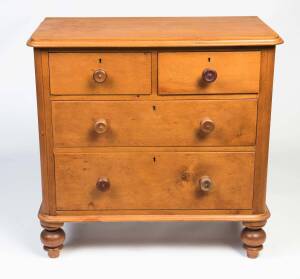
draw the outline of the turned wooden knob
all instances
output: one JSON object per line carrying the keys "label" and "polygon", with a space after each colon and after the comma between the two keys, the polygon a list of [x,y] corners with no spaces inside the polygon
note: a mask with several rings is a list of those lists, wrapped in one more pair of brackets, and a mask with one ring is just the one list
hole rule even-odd
{"label": "turned wooden knob", "polygon": [[212,120],[209,118],[205,118],[201,121],[200,126],[201,133],[202,131],[204,134],[208,134],[212,132],[215,128],[215,124],[214,124],[213,120]]}
{"label": "turned wooden knob", "polygon": [[213,69],[207,68],[203,70],[202,75],[202,80],[206,83],[210,83],[214,82],[217,78],[217,72]]}
{"label": "turned wooden knob", "polygon": [[96,121],[94,127],[95,132],[99,134],[102,134],[106,132],[108,128],[108,125],[106,120],[104,119],[100,119]]}
{"label": "turned wooden knob", "polygon": [[110,183],[108,178],[104,177],[100,178],[99,178],[96,184],[97,189],[102,192],[103,192],[107,191],[110,187]]}
{"label": "turned wooden knob", "polygon": [[211,181],[210,177],[206,176],[202,176],[199,181],[199,185],[201,190],[205,192],[207,192],[211,190],[213,185],[212,180]]}
{"label": "turned wooden knob", "polygon": [[93,77],[94,81],[98,83],[102,83],[106,80],[107,76],[106,72],[102,69],[99,69],[95,71],[93,75]]}

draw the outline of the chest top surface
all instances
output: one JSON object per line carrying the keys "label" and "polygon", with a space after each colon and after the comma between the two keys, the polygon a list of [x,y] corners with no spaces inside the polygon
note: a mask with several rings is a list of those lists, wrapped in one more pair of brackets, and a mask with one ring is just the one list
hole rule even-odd
{"label": "chest top surface", "polygon": [[232,46],[256,46],[275,45],[283,42],[279,35],[275,32],[256,16],[245,16],[243,17],[173,17],[166,18],[162,17],[130,18],[54,18],[46,18],[40,25],[29,40],[28,45],[34,47],[122,47],[179,47]]}

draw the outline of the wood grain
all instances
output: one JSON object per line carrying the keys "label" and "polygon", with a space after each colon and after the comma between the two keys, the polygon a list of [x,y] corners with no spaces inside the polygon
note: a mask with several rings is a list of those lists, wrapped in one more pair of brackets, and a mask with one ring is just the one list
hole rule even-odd
{"label": "wood grain", "polygon": [[112,212],[107,211],[109,210],[96,212],[90,211],[74,211],[70,212],[64,211],[58,211],[56,215],[48,215],[40,212],[38,216],[41,221],[53,223],[62,222],[137,222],[135,221],[149,222],[184,221],[206,221],[217,222],[221,221],[234,222],[261,222],[266,220],[271,216],[267,207],[263,214],[255,214],[239,210],[202,210],[196,211],[192,210],[184,211],[171,211],[171,212],[159,210],[155,211],[142,211],[132,210],[130,211],[122,210],[121,213],[115,210]]}
{"label": "wood grain", "polygon": [[90,147],[89,148],[83,147],[54,147],[54,153],[91,153],[116,152],[114,153],[123,152],[131,152],[136,151],[147,152],[151,151],[168,152],[182,152],[186,151],[203,152],[208,152],[212,151],[217,152],[255,152],[256,148],[255,146],[219,146],[221,147],[215,146],[194,146],[172,147],[159,146],[145,147],[143,146],[139,147],[135,146],[129,147],[108,147]]}
{"label": "wood grain", "polygon": [[266,190],[267,178],[268,158],[269,140],[270,128],[271,112],[272,98],[272,94],[273,76],[274,66],[275,48],[271,47],[263,50],[262,53],[262,65],[260,83],[260,92],[258,102],[257,136],[256,143],[255,173],[254,186],[254,197],[253,204],[255,212],[258,213],[262,212],[264,210],[266,201]]}
{"label": "wood grain", "polygon": [[[152,95],[109,95],[51,95],[50,98],[51,101],[137,101],[141,100],[145,101],[154,100],[164,101],[171,100],[227,100],[252,99],[258,99],[258,94],[239,94],[235,93],[231,94],[220,94],[186,95],[188,94],[182,95],[157,95],[153,86]],[[154,79],[156,80],[151,82],[156,82],[157,78]]]}
{"label": "wood grain", "polygon": [[[110,53],[102,52],[80,53],[49,53],[50,82],[51,94],[58,95],[70,95],[105,94],[141,94],[151,94],[151,53],[147,52],[137,53]],[[104,70],[107,76],[104,82],[100,83],[95,82],[93,75],[99,69]]]}
{"label": "wood grain", "polygon": [[48,51],[44,50],[36,49],[34,51],[35,62],[36,86],[37,95],[38,113],[39,127],[40,147],[41,165],[43,197],[42,208],[43,212],[49,214],[54,214],[56,209],[55,200],[55,185],[54,168],[53,145],[51,108],[49,96],[49,79],[48,56]]}
{"label": "wood grain", "polygon": [[47,144],[46,143],[47,151],[47,158],[46,156],[48,171],[47,173],[48,177],[48,188],[49,212],[54,215],[56,210],[56,205],[55,201],[56,201],[55,181],[54,170],[53,137],[52,109],[51,105],[51,101],[49,97],[50,96],[49,79],[49,66],[48,68],[49,60],[48,51],[42,50],[41,54],[42,64],[43,91],[42,91],[44,102],[45,108],[44,115],[46,128],[45,132]]}
{"label": "wood grain", "polygon": [[[260,51],[236,52],[226,52],[164,52],[158,54],[158,91],[160,95],[176,94],[180,95],[185,94],[204,94],[247,93],[259,93],[260,63]],[[217,72],[217,79],[213,82],[209,83],[203,82],[202,77],[203,71],[208,68],[212,69]]]}
{"label": "wood grain", "polygon": [[42,204],[41,209],[43,213],[49,214],[49,173],[47,157],[47,141],[46,126],[45,113],[46,107],[45,99],[46,97],[44,93],[43,75],[42,66],[42,50],[34,49],[35,72],[36,82],[36,92],[37,100],[38,116],[39,132],[40,154],[41,173],[42,191]]}
{"label": "wood grain", "polygon": [[257,17],[253,16],[251,17],[188,17],[158,18],[153,17],[139,18],[46,18],[34,33],[28,42],[28,46],[39,47],[171,47],[216,46],[255,46],[280,44],[284,41],[270,28]]}
{"label": "wood grain", "polygon": [[[101,102],[93,101],[75,102],[56,101],[52,103],[53,113],[53,124],[55,147],[126,146],[226,146],[255,145],[257,105],[255,98],[247,100],[229,100],[167,101],[127,101],[117,102],[109,101]],[[201,121],[208,118],[212,119],[215,124],[214,130],[208,134],[201,133]],[[94,124],[101,119],[105,119],[108,126],[106,133],[100,135],[95,132]]]}
{"label": "wood grain", "polygon": [[[174,153],[166,152],[162,153],[156,152],[126,152],[124,153],[77,154],[56,154],[55,158],[56,188],[57,210],[64,210],[126,209],[248,209],[252,207],[254,153],[214,153],[180,152]],[[199,186],[199,179],[205,175],[209,176],[213,182],[214,186],[210,192],[204,193]],[[96,185],[99,177],[106,177],[110,182],[110,189],[105,192],[98,191]]]}

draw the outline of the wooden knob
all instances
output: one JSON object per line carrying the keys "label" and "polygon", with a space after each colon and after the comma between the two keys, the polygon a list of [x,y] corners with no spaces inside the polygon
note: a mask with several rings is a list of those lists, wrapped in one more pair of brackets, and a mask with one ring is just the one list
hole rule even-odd
{"label": "wooden knob", "polygon": [[199,185],[201,190],[205,192],[207,192],[211,190],[213,185],[212,180],[211,181],[210,177],[206,176],[202,176],[199,181]]}
{"label": "wooden knob", "polygon": [[204,134],[208,134],[212,132],[215,128],[215,124],[214,124],[213,120],[212,120],[209,118],[205,118],[201,121],[200,126],[201,133],[202,131]]}
{"label": "wooden knob", "polygon": [[98,83],[102,83],[106,80],[107,76],[106,72],[102,69],[99,69],[95,71],[93,75],[93,77],[94,81]]}
{"label": "wooden knob", "polygon": [[94,126],[94,129],[96,133],[101,134],[105,133],[107,131],[108,127],[107,121],[104,119],[100,119],[97,121],[96,122]]}
{"label": "wooden knob", "polygon": [[207,68],[203,70],[202,75],[202,80],[206,83],[210,83],[214,82],[217,78],[217,72],[213,69]]}
{"label": "wooden knob", "polygon": [[99,178],[96,184],[97,189],[102,192],[103,192],[107,191],[110,187],[110,183],[108,178],[104,177],[100,178]]}

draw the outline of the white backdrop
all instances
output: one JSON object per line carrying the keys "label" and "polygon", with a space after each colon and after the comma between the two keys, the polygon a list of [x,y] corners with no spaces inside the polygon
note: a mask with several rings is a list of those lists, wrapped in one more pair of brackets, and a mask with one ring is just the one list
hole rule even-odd
{"label": "white backdrop", "polygon": [[[190,278],[226,276],[249,278],[256,276],[299,278],[300,244],[299,206],[300,184],[300,143],[300,85],[297,68],[300,64],[299,48],[300,44],[300,1],[294,0],[277,1],[189,0],[174,0],[146,1],[140,0],[68,1],[0,0],[0,125],[1,129],[0,146],[0,172],[1,176],[0,195],[0,276],[6,272],[8,277],[29,275],[33,278],[50,278],[65,275],[75,278],[97,276],[104,278],[154,278],[158,277],[175,278]],[[65,228],[67,233],[66,247],[59,259],[48,259],[39,242],[40,227],[36,216],[41,199],[37,118],[33,61],[32,49],[25,45],[26,41],[42,19],[47,16],[210,16],[213,15],[258,15],[282,36],[286,43],[277,47],[271,133],[268,187],[268,204],[272,212],[272,216],[266,228],[268,238],[261,256],[256,260],[250,260],[245,257],[238,236],[241,228],[236,224],[224,223],[121,224],[67,224]]]}

